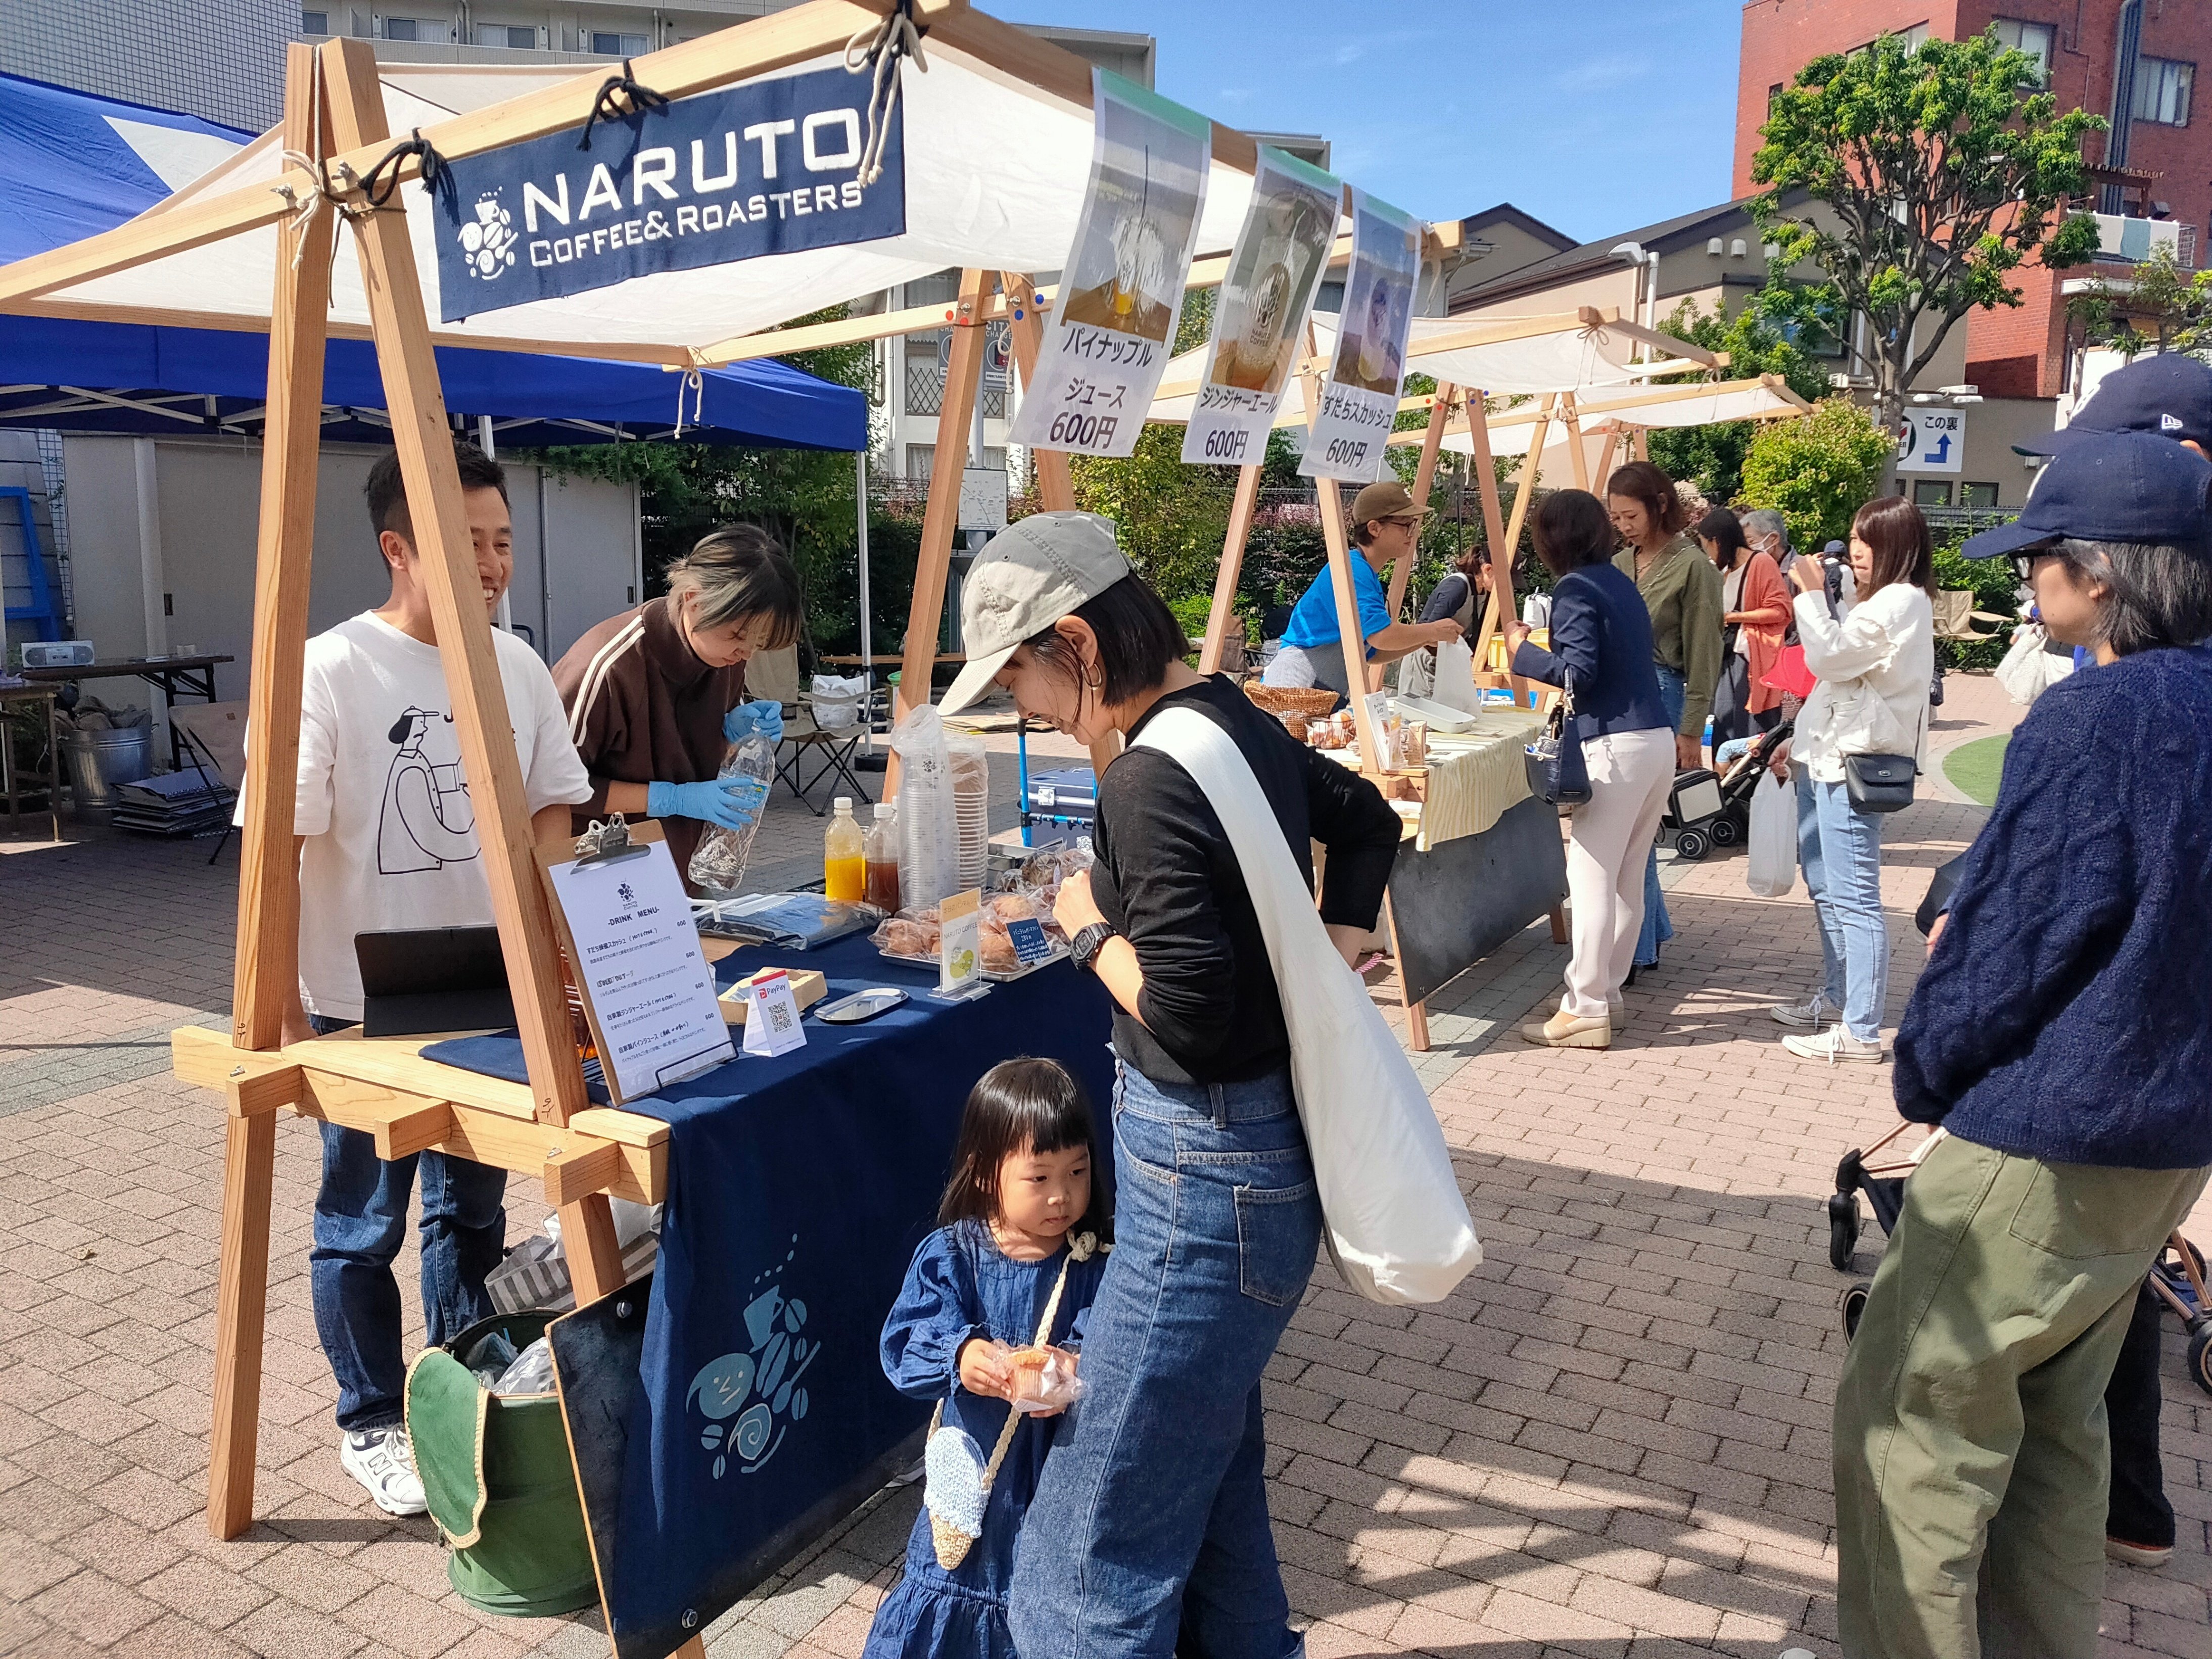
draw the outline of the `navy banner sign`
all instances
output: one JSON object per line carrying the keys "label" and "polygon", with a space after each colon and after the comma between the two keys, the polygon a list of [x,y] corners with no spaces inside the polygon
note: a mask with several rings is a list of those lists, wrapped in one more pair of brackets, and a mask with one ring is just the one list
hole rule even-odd
{"label": "navy banner sign", "polygon": [[833,69],[754,82],[684,100],[621,122],[595,124],[587,151],[580,128],[449,162],[437,189],[441,317],[448,322],[526,302],[588,291],[652,272],[708,266],[769,254],[880,240],[905,231],[902,108],[893,105],[875,184],[859,182],[871,80]]}

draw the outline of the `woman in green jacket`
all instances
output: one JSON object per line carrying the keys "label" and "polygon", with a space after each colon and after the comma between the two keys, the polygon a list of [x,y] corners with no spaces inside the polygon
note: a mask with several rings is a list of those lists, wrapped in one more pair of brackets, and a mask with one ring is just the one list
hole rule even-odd
{"label": "woman in green jacket", "polygon": [[[1655,464],[1638,460],[1613,471],[1606,483],[1609,514],[1626,546],[1614,557],[1615,567],[1635,580],[1650,613],[1655,665],[1663,703],[1675,725],[1678,770],[1702,764],[1702,738],[1723,663],[1723,608],[1721,576],[1686,532],[1686,515],[1673,481]],[[1645,914],[1633,962],[1638,970],[1656,965],[1660,945],[1674,934],[1657,877],[1656,847],[1647,864]]]}

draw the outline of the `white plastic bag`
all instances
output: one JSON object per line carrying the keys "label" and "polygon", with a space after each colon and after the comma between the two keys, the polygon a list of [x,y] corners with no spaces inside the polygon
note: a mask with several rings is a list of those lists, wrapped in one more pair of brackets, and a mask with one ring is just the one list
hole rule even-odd
{"label": "white plastic bag", "polygon": [[1480,696],[1474,680],[1474,653],[1463,636],[1445,641],[1437,645],[1432,687],[1425,695],[1430,700],[1468,714],[1481,712]]}
{"label": "white plastic bag", "polygon": [[901,897],[908,907],[927,907],[959,890],[960,837],[950,750],[941,717],[935,707],[925,704],[913,709],[895,727],[889,740],[901,764],[897,818],[902,839],[900,862]]}
{"label": "white plastic bag", "polygon": [[1368,1299],[1395,1305],[1441,1301],[1483,1257],[1437,1118],[1419,1078],[1361,982],[1346,964],[1326,933],[1277,820],[1243,756],[1218,725],[1191,710],[1171,708],[1152,717],[1138,743],[1170,755],[1196,781],[1220,820],[1255,904],[1277,982],[1291,1041],[1293,1090],[1315,1169],[1330,1254],[1350,1287]]}
{"label": "white plastic bag", "polygon": [[2071,660],[2047,651],[2048,634],[2041,623],[2024,622],[2016,626],[2011,644],[1995,676],[2014,702],[2023,706],[2030,705],[2049,686],[2073,672]]}
{"label": "white plastic bag", "polygon": [[810,707],[816,726],[823,731],[845,731],[859,723],[869,684],[865,678],[817,674],[812,677]]}
{"label": "white plastic bag", "polygon": [[1770,769],[1755,786],[1749,808],[1747,836],[1748,864],[1747,879],[1749,890],[1756,896],[1772,898],[1786,896],[1795,885],[1797,866],[1797,815],[1794,788],[1777,778]]}

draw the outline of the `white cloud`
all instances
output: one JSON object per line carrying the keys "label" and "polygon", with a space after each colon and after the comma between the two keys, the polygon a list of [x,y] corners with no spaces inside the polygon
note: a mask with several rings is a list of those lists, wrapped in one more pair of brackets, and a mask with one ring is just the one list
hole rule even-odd
{"label": "white cloud", "polygon": [[1553,84],[1563,92],[1577,93],[1603,90],[1619,87],[1643,77],[1650,71],[1648,62],[1621,53],[1590,59],[1554,77]]}

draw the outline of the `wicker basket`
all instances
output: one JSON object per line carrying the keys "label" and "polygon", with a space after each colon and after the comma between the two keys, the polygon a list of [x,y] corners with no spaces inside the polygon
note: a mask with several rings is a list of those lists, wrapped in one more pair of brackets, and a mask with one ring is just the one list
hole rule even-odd
{"label": "wicker basket", "polygon": [[1316,718],[1328,716],[1339,702],[1338,694],[1325,688],[1273,687],[1249,681],[1243,687],[1249,698],[1259,708],[1274,715],[1299,714]]}

